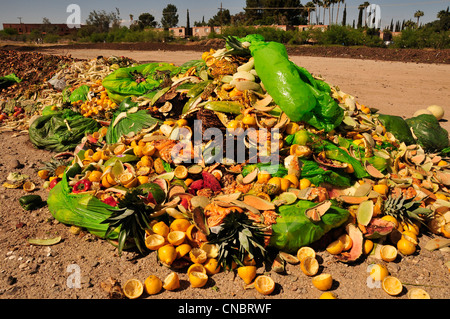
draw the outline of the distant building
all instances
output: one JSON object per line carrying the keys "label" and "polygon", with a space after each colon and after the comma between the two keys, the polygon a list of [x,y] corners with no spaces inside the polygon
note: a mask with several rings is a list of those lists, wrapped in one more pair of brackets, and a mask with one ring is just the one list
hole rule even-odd
{"label": "distant building", "polygon": [[61,36],[72,34],[72,33],[77,32],[78,28],[70,28],[65,24],[52,24],[48,25],[42,24],[16,23],[3,23],[3,29],[13,29],[17,30],[18,34],[29,34],[34,30],[38,30],[40,31],[44,29],[48,26],[51,26],[56,29],[56,33]]}

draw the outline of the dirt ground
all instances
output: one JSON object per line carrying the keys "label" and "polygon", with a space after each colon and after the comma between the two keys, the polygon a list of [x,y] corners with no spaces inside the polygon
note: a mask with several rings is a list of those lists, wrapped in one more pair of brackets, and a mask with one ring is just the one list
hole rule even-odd
{"label": "dirt ground", "polygon": [[[155,252],[142,257],[132,251],[126,251],[120,257],[112,245],[85,232],[75,235],[70,232],[70,228],[56,221],[45,206],[31,212],[23,210],[17,200],[26,193],[20,189],[8,189],[0,186],[0,299],[108,299],[108,294],[100,287],[102,282],[114,277],[121,283],[135,277],[143,282],[151,273],[162,279],[172,271],[157,262]],[[357,58],[292,55],[292,60],[315,74],[320,74],[330,83],[339,85],[342,90],[357,97],[358,101],[388,114],[410,117],[417,109],[436,104],[443,106],[447,112],[441,124],[446,130],[450,129],[447,119],[450,114],[450,65],[446,63],[433,63],[399,62]],[[321,273],[331,273],[334,279],[332,290],[341,299],[407,299],[407,291],[415,286],[425,289],[433,299],[448,299],[450,295],[450,272],[445,263],[450,260],[450,251],[427,251],[424,246],[431,237],[425,233],[419,237],[419,251],[408,257],[399,256],[394,262],[385,263],[371,257],[350,265],[337,261],[324,250],[317,250]],[[202,288],[191,288],[185,270],[179,272],[181,287],[175,291],[163,291],[153,296],[143,295],[145,299],[176,300],[175,305],[182,305],[184,299],[228,299],[243,300],[252,299],[269,301],[279,299],[316,299],[323,293],[312,286],[311,278],[301,272],[299,265],[287,265],[286,274],[268,273],[277,284],[273,295],[263,296],[253,289],[244,289],[242,280],[233,272],[221,272],[210,277],[206,286]],[[36,173],[40,166],[39,160],[48,161],[54,153],[34,148],[28,138],[27,132],[2,132],[0,142],[0,147],[3,151],[0,160],[0,177],[2,185],[10,171],[28,175],[38,186],[43,185]],[[99,56],[124,55],[142,62],[154,61],[180,63],[199,58],[199,50],[170,51],[166,50],[148,51],[125,48],[118,50],[107,48],[53,48],[40,48],[39,52],[64,55],[69,54],[76,58],[93,58]],[[404,283],[404,290],[399,296],[393,297],[386,294],[377,284],[369,280],[369,266],[375,262],[385,264],[392,275],[397,277]],[[54,246],[35,246],[28,243],[26,238],[50,238],[61,235],[62,241]],[[48,191],[39,187],[34,193],[47,199]],[[76,275],[80,274],[80,285],[76,286]],[[266,269],[258,268],[258,274],[264,273]]]}

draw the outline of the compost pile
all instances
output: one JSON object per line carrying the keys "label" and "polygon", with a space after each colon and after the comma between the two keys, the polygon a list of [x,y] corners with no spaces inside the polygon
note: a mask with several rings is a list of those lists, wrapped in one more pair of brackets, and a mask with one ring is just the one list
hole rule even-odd
{"label": "compost pile", "polygon": [[[372,255],[387,262],[394,260],[399,253],[405,256],[414,254],[421,233],[426,232],[435,236],[427,245],[428,250],[443,249],[450,244],[450,177],[448,133],[438,124],[444,113],[441,108],[434,106],[407,120],[379,112],[360,103],[352,96],[291,62],[283,44],[268,41],[257,35],[250,35],[244,38],[227,37],[226,48],[204,52],[199,60],[189,61],[179,67],[168,63],[138,64],[125,58],[98,59],[91,61],[73,61],[53,73],[52,88],[38,94],[39,107],[35,107],[34,120],[22,123],[21,129],[26,128],[34,145],[57,152],[51,162],[45,163],[38,173],[49,190],[47,205],[52,215],[61,223],[82,228],[114,244],[120,253],[124,250],[133,250],[144,256],[155,251],[161,264],[172,269],[173,273],[163,283],[157,278],[148,278],[144,284],[132,279],[121,288],[128,298],[140,297],[144,288],[148,294],[179,287],[177,272],[187,270],[192,287],[201,287],[218,271],[231,271],[235,269],[244,282],[264,294],[270,294],[275,286],[269,275],[256,276],[256,267],[263,265],[269,270],[283,272],[286,263],[301,264],[302,271],[313,278],[313,283],[319,290],[330,290],[332,280],[328,274],[319,274],[314,249],[326,250],[338,260],[350,264]],[[398,279],[387,274],[375,280],[383,280],[383,288],[390,295],[398,295]],[[41,199],[28,195],[20,203],[29,210]],[[19,184],[32,192],[34,185]]]}

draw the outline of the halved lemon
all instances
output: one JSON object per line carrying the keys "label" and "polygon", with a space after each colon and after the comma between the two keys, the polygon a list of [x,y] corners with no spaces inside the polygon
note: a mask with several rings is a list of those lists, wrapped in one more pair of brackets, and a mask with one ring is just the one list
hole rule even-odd
{"label": "halved lemon", "polygon": [[218,256],[219,252],[219,246],[216,244],[205,243],[201,244],[200,248],[206,252],[208,258],[215,258]]}
{"label": "halved lemon", "polygon": [[181,165],[179,165],[175,167],[174,173],[175,177],[181,179],[186,179],[188,175],[188,170],[185,166]]}
{"label": "halved lemon", "polygon": [[331,292],[325,292],[320,295],[319,299],[337,299],[337,295],[335,293]]}
{"label": "halved lemon", "polygon": [[171,231],[179,231],[186,232],[189,227],[190,225],[191,227],[191,223],[188,219],[182,218],[177,218],[171,223],[169,227]]}
{"label": "halved lemon", "polygon": [[404,237],[402,237],[397,243],[397,249],[401,254],[406,256],[411,255],[416,251],[416,246],[413,242],[409,240]]}
{"label": "halved lemon", "polygon": [[155,152],[156,149],[154,145],[149,144],[145,144],[142,148],[142,154],[146,156],[152,156]]}
{"label": "halved lemon", "polygon": [[390,245],[384,245],[380,250],[380,254],[382,259],[385,261],[390,262],[394,261],[397,257],[398,252],[396,248],[394,246]]}
{"label": "halved lemon", "polygon": [[179,231],[170,231],[167,236],[167,239],[169,243],[175,246],[181,245],[181,244],[185,242],[186,236],[185,232]]}
{"label": "halved lemon", "polygon": [[185,256],[189,253],[192,248],[189,244],[183,243],[185,244],[183,244],[176,246],[177,258],[180,258]]}
{"label": "halved lemon", "polygon": [[141,281],[137,279],[130,279],[125,282],[125,283],[122,288],[122,290],[125,296],[130,299],[134,299],[139,298],[142,294],[144,290],[144,287]]}
{"label": "halved lemon", "polygon": [[343,234],[337,239],[340,240],[343,244],[343,251],[351,250],[353,242],[351,238],[348,234]]}
{"label": "halved lemon", "polygon": [[202,272],[193,271],[189,273],[189,280],[191,284],[192,287],[198,288],[202,287],[206,284],[208,280],[208,276],[204,273]]}
{"label": "halved lemon", "polygon": [[170,274],[166,276],[163,282],[163,286],[162,287],[166,290],[167,290],[171,291],[179,288],[180,287],[180,283],[178,274],[175,272],[171,272]]}
{"label": "halved lemon", "polygon": [[417,239],[417,235],[415,233],[408,230],[407,230],[403,232],[402,233],[402,237],[410,241],[415,245],[417,245],[418,244]]}
{"label": "halved lemon", "polygon": [[390,295],[394,296],[398,295],[402,292],[403,288],[403,286],[399,279],[393,276],[388,276],[383,279],[382,284],[382,289],[387,293]]}
{"label": "halved lemon", "polygon": [[369,276],[375,281],[379,281],[381,282],[385,277],[389,276],[389,272],[385,265],[379,264],[374,264],[369,267],[371,267],[370,269]]}
{"label": "halved lemon", "polygon": [[176,258],[177,257],[177,253],[174,246],[170,244],[166,244],[158,249],[158,257],[161,262],[165,264],[170,266]]}
{"label": "halved lemon", "polygon": [[168,237],[167,236],[170,231],[169,226],[168,226],[162,221],[155,223],[152,228],[153,232],[160,235],[164,237]]}
{"label": "halved lemon", "polygon": [[187,272],[188,276],[191,272],[201,272],[206,274],[207,273],[206,269],[203,264],[194,263],[188,268]]}
{"label": "halved lemon", "polygon": [[410,299],[431,299],[429,294],[424,290],[420,288],[413,288],[408,291],[407,296]]}
{"label": "halved lemon", "polygon": [[203,265],[206,270],[206,272],[208,275],[212,275],[217,273],[220,271],[221,267],[219,264],[217,259],[213,258],[208,258],[204,264]]}
{"label": "halved lemon", "polygon": [[166,244],[166,241],[164,237],[158,234],[152,234],[145,237],[145,244],[148,249],[153,250],[157,250]]}
{"label": "halved lemon", "polygon": [[313,276],[316,275],[319,269],[319,264],[316,258],[315,257],[307,256],[301,260],[300,267],[303,273],[309,276]]}
{"label": "halved lemon", "polygon": [[372,241],[368,239],[367,239],[365,240],[364,241],[364,246],[363,250],[366,255],[370,254],[374,246],[374,245],[373,241]]}
{"label": "halved lemon", "polygon": [[237,272],[239,276],[246,284],[250,284],[256,276],[256,266],[240,266],[242,267],[238,267]]}
{"label": "halved lemon", "polygon": [[342,241],[338,239],[329,244],[326,249],[330,254],[335,255],[339,254],[343,251],[344,247],[344,245]]}
{"label": "halved lemon", "polygon": [[88,179],[90,180],[88,181],[95,182],[99,182],[101,181],[102,173],[103,172],[99,171],[95,170],[96,171],[92,171],[89,175]]}
{"label": "halved lemon", "polygon": [[399,225],[399,224],[398,220],[394,217],[390,215],[386,215],[381,218],[381,219],[392,222],[394,225],[396,229]]}
{"label": "halved lemon", "polygon": [[268,295],[272,293],[273,292],[275,288],[275,284],[274,280],[270,277],[266,275],[260,275],[258,276],[257,276],[254,282],[254,286],[256,290],[260,293],[264,295]]}
{"label": "halved lemon", "polygon": [[304,258],[310,256],[315,258],[316,254],[314,250],[310,247],[306,246],[302,247],[297,251],[297,257],[300,261]]}
{"label": "halved lemon", "polygon": [[23,185],[23,189],[27,192],[31,192],[35,190],[36,188],[35,184],[31,181],[26,181]]}
{"label": "halved lemon", "polygon": [[154,275],[150,275],[145,279],[144,284],[145,290],[147,294],[152,295],[156,294],[160,292],[162,288],[162,282],[158,277]]}
{"label": "halved lemon", "polygon": [[194,248],[189,252],[189,256],[192,262],[194,263],[198,263],[203,264],[207,259],[207,255],[205,251],[203,249],[199,248]]}
{"label": "halved lemon", "polygon": [[331,275],[332,274],[324,273],[323,273],[312,278],[312,282],[315,287],[320,290],[324,291],[328,290],[332,287],[333,279]]}

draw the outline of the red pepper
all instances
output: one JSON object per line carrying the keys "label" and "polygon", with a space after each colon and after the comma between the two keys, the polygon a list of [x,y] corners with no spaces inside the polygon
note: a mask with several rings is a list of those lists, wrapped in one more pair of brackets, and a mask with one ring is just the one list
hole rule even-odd
{"label": "red pepper", "polygon": [[72,193],[78,193],[88,191],[90,188],[92,183],[88,180],[79,180],[73,187]]}

